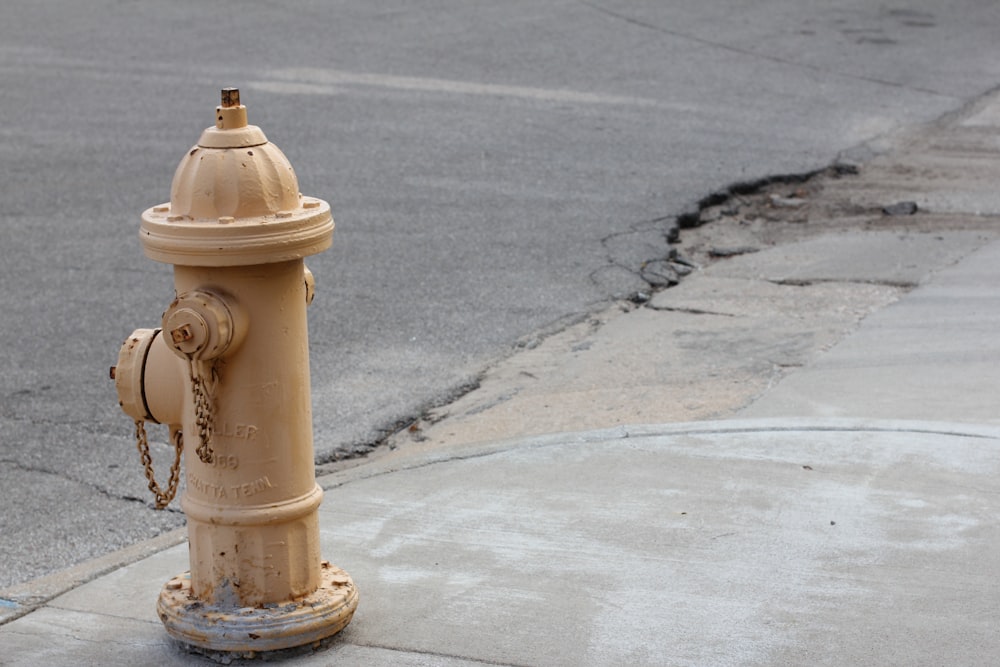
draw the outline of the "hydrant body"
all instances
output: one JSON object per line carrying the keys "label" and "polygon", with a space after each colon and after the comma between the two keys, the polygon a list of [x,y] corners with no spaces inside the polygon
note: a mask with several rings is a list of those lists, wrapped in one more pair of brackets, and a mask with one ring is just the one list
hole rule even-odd
{"label": "hydrant body", "polygon": [[[208,650],[246,652],[273,650],[316,642],[341,630],[351,619],[359,597],[350,576],[320,558],[318,509],[323,495],[314,475],[306,306],[312,297],[313,282],[302,258],[328,248],[332,240],[333,222],[327,202],[299,194],[296,176],[282,153],[255,127],[246,124],[246,109],[226,89],[215,127],[207,129],[176,170],[169,204],[154,207],[143,213],[141,236],[146,255],[174,265],[176,298],[163,315],[161,329],[137,329],[122,347],[114,377],[123,409],[137,421],[137,434],[146,420],[167,424],[179,451],[184,446],[186,490],[181,504],[188,521],[191,571],[168,581],[161,593],[157,610],[169,634],[188,644]],[[144,453],[151,489],[156,487]]]}

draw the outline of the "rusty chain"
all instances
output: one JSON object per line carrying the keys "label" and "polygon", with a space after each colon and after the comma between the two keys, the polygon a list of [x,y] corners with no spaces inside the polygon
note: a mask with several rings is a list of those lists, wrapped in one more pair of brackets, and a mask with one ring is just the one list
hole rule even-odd
{"label": "rusty chain", "polygon": [[[214,364],[210,370],[210,380],[206,381],[198,361],[191,360],[192,391],[195,407],[195,420],[198,430],[199,444],[196,450],[201,461],[211,464],[214,460],[214,454],[210,442],[214,428],[214,413],[212,397],[215,381],[215,371]],[[175,455],[170,471],[167,487],[165,492],[155,480],[145,423],[142,419],[135,421],[135,434],[137,446],[148,482],[148,488],[154,495],[156,509],[164,509],[175,497],[179,480],[179,470],[183,444],[183,435],[180,428],[173,432]]]}
{"label": "rusty chain", "polygon": [[191,377],[195,411],[195,422],[198,430],[199,442],[196,452],[203,463],[212,463],[214,459],[214,453],[211,447],[210,443],[214,427],[214,414],[212,396],[214,385],[215,369],[213,365],[210,371],[211,377],[211,384],[204,378],[201,372],[201,364],[197,361],[191,360]]}
{"label": "rusty chain", "polygon": [[183,436],[179,429],[173,435],[175,454],[174,460],[171,466],[166,492],[162,490],[155,480],[152,463],[144,420],[135,420],[137,445],[145,471],[145,475],[148,481],[148,488],[155,496],[155,509],[165,509],[175,496],[179,480],[179,471],[181,456],[183,448]]}

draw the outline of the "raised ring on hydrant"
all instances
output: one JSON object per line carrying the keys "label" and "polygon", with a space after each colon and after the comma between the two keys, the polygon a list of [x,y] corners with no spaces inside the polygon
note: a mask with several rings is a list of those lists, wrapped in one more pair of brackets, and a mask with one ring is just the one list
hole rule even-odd
{"label": "raised ring on hydrant", "polygon": [[170,627],[172,636],[194,646],[210,645],[213,650],[237,652],[256,652],[267,646],[270,651],[317,642],[341,630],[350,622],[358,600],[358,592],[351,577],[341,569],[323,561],[321,585],[313,593],[281,605],[276,604],[239,608],[202,605],[193,610],[187,610],[192,603],[190,573],[186,572],[173,578],[164,585],[157,608],[162,622]]}

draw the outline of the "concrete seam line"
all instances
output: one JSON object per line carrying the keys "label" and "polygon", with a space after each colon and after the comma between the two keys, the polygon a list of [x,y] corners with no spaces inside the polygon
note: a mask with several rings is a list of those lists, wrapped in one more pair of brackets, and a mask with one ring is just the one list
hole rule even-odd
{"label": "concrete seam line", "polygon": [[714,422],[683,422],[675,424],[626,425],[605,429],[575,433],[557,433],[472,444],[456,448],[450,451],[419,455],[410,460],[382,463],[375,461],[319,477],[317,481],[323,489],[339,488],[350,483],[398,472],[418,469],[444,463],[482,458],[518,449],[527,450],[577,443],[623,440],[632,437],[647,437],[771,432],[782,433],[809,432],[914,433],[995,440],[1000,438],[1000,426],[973,424],[895,420],[861,420],[845,418],[805,419],[798,423],[788,424],[789,420],[751,419]]}
{"label": "concrete seam line", "polygon": [[7,614],[0,613],[0,626],[32,612],[59,596],[97,578],[182,543],[186,540],[186,528],[181,527],[153,538],[129,546],[119,550],[78,564],[69,568],[0,590],[0,600],[6,601],[16,604],[12,611]]}

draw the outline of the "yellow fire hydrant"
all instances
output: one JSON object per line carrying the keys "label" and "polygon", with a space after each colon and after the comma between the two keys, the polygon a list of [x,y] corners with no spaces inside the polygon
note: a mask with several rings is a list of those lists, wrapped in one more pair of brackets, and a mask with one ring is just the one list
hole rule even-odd
{"label": "yellow fire hydrant", "polygon": [[[192,646],[213,651],[251,652],[281,649],[315,643],[336,633],[350,622],[359,599],[353,580],[342,570],[320,559],[318,515],[323,490],[315,482],[306,311],[313,294],[313,278],[302,259],[331,247],[334,224],[327,202],[299,194],[297,178],[285,155],[255,126],[250,125],[236,89],[224,89],[214,128],[208,127],[176,168],[169,202],[144,211],[140,231],[144,252],[150,259],[174,265],[175,299],[162,315],[162,328],[137,330],[123,343],[113,375],[122,409],[136,421],[136,440],[158,508],[167,506],[177,489],[182,447],[187,488],[180,504],[188,521],[190,570],[166,582],[158,600],[158,613],[170,636]],[[166,488],[159,487],[152,472],[145,422],[167,424],[176,455]]]}

